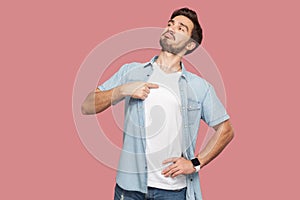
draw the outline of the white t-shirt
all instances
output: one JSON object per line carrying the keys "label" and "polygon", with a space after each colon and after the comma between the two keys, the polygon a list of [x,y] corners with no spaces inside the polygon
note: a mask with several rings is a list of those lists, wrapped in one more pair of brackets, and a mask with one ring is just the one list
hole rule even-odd
{"label": "white t-shirt", "polygon": [[183,151],[182,148],[182,119],[180,106],[181,106],[180,96],[178,82],[181,72],[167,73],[161,70],[157,63],[153,63],[153,72],[148,81],[149,82],[159,84],[159,89],[151,89],[150,93],[144,102],[145,104],[145,113],[146,135],[147,136],[146,143],[146,153],[148,168],[148,186],[163,189],[174,190],[186,187],[186,179],[185,175],[180,175],[174,178],[168,177],[164,177],[161,173],[169,164],[162,164],[163,161],[172,157],[181,157]]}

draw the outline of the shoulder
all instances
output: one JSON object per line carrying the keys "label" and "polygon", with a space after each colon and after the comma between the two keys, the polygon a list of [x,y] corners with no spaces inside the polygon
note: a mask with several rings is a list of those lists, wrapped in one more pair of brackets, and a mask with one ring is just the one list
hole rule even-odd
{"label": "shoulder", "polygon": [[138,75],[141,71],[141,69],[143,69],[145,65],[145,63],[131,62],[132,63],[127,63],[122,65],[119,69],[118,72],[114,75],[122,76],[124,78],[127,76],[131,74],[135,74],[138,73]]}
{"label": "shoulder", "polygon": [[123,65],[120,70],[121,74],[121,75],[125,81],[142,81],[149,71],[150,68],[145,66],[150,65],[150,63],[146,63],[132,62],[133,63],[128,63]]}
{"label": "shoulder", "polygon": [[129,72],[134,72],[145,71],[146,68],[147,70],[147,67],[145,67],[151,65],[152,62],[156,59],[157,59],[157,56],[154,56],[150,61],[142,63],[143,62],[134,62],[128,63],[124,65],[123,64],[124,71]]}
{"label": "shoulder", "polygon": [[195,99],[200,100],[201,103],[204,100],[208,93],[209,93],[214,90],[213,86],[206,80],[198,75],[195,74],[190,72],[186,72],[186,78],[188,87],[187,87],[189,99]]}
{"label": "shoulder", "polygon": [[127,63],[122,66],[121,69],[122,70],[127,71],[125,72],[129,72],[133,70],[139,70],[144,68],[148,63],[132,62],[131,63]]}
{"label": "shoulder", "polygon": [[201,88],[205,90],[207,90],[211,87],[213,86],[208,82],[208,81],[201,77],[200,76],[188,71],[186,71],[186,73],[187,83],[191,86],[197,88]]}

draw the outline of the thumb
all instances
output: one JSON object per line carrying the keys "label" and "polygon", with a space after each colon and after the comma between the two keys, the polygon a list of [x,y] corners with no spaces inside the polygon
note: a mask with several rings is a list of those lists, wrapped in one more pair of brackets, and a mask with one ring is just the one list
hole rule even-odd
{"label": "thumb", "polygon": [[159,85],[157,84],[152,83],[148,83],[146,84],[149,89],[152,89],[159,88]]}

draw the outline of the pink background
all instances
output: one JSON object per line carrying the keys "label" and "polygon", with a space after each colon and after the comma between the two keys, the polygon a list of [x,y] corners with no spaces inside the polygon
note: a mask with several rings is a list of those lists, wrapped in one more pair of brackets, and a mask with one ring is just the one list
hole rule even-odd
{"label": "pink background", "polygon": [[[227,107],[237,135],[228,148],[215,160],[202,170],[201,175],[203,196],[205,200],[238,199],[299,199],[299,158],[298,154],[299,133],[298,128],[299,96],[296,88],[299,84],[298,72],[299,62],[298,48],[299,44],[299,5],[293,1],[241,1],[235,0],[223,1],[198,1],[194,3],[190,1],[115,1],[51,1],[45,2],[37,1],[9,1],[0,3],[1,88],[2,96],[1,100],[0,153],[0,199],[10,200],[25,199],[65,199],[82,200],[112,199],[115,176],[115,171],[103,165],[88,153],[78,137],[72,114],[72,91],[77,72],[88,53],[99,43],[113,35],[126,30],[146,26],[163,27],[174,9],[187,6],[197,11],[204,30],[204,40],[203,45],[217,64],[224,80],[227,97]],[[118,143],[119,138],[112,138]]]}

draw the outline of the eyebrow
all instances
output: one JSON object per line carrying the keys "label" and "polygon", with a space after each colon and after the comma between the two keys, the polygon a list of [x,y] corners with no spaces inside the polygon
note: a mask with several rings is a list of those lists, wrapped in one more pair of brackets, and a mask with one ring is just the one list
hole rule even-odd
{"label": "eyebrow", "polygon": [[[189,30],[188,26],[184,24],[181,22],[179,22],[179,24],[187,29],[188,32]],[[176,22],[172,19],[171,19],[167,22],[171,22],[173,23]]]}

